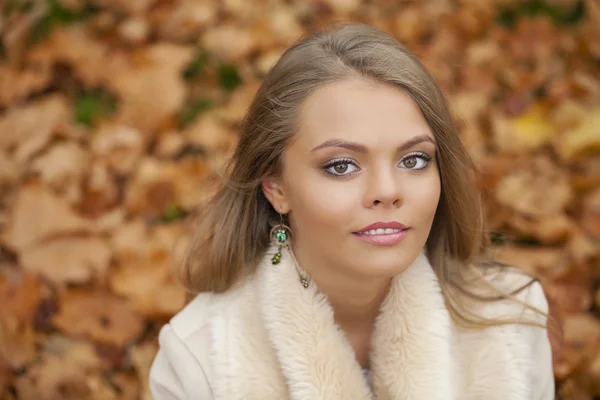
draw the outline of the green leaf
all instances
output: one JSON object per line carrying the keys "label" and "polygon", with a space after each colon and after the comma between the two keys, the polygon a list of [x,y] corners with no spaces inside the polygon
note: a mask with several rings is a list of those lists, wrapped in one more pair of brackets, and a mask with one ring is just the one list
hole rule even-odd
{"label": "green leaf", "polygon": [[201,76],[205,69],[208,57],[206,53],[201,51],[196,54],[192,60],[188,65],[184,71],[183,74],[184,79],[189,82],[194,81]]}
{"label": "green leaf", "polygon": [[520,2],[512,6],[507,6],[500,8],[497,17],[497,22],[505,27],[512,28],[520,17],[526,17],[547,16],[557,25],[573,25],[580,21],[584,17],[585,11],[584,2],[580,0],[574,6],[568,7],[563,7],[556,4],[552,4],[542,0],[531,0]]}
{"label": "green leaf", "polygon": [[116,101],[109,93],[102,90],[94,90],[80,93],[76,99],[74,110],[74,116],[75,120],[91,128],[98,117],[112,114],[114,112],[116,105]]}
{"label": "green leaf", "polygon": [[46,0],[46,13],[32,28],[28,34],[28,42],[30,45],[35,43],[47,36],[56,25],[65,25],[86,19],[95,13],[97,9],[94,5],[89,2],[87,2],[80,12],[74,12],[64,7],[55,0]]}
{"label": "green leaf", "polygon": [[178,205],[174,204],[170,204],[166,206],[161,219],[162,219],[163,222],[174,222],[182,219],[186,216],[186,212],[179,207]]}
{"label": "green leaf", "polygon": [[232,91],[238,87],[243,83],[241,78],[236,67],[232,65],[226,64],[219,66],[218,70],[219,80],[220,86],[227,91]]}
{"label": "green leaf", "polygon": [[184,128],[194,121],[201,113],[210,109],[213,105],[211,99],[201,98],[197,98],[199,99],[194,99],[185,103],[179,115],[179,124],[180,128]]}

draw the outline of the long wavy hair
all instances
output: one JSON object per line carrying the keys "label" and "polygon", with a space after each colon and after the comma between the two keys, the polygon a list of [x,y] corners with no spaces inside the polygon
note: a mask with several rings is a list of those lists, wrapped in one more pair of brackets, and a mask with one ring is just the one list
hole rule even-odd
{"label": "long wavy hair", "polygon": [[[209,200],[198,209],[198,221],[185,261],[178,269],[178,275],[187,288],[194,292],[224,292],[245,276],[253,272],[270,244],[270,228],[279,216],[262,192],[261,183],[265,177],[280,173],[284,151],[294,136],[300,106],[309,94],[325,84],[358,75],[374,81],[393,85],[410,95],[420,109],[434,135],[438,148],[438,159],[441,182],[441,195],[426,249],[429,260],[439,279],[447,306],[454,320],[465,325],[480,327],[507,322],[482,318],[465,306],[464,298],[493,301],[512,297],[527,284],[511,293],[505,293],[491,285],[486,279],[468,279],[473,276],[481,277],[483,269],[499,263],[477,262],[484,254],[488,244],[480,195],[474,181],[475,168],[457,133],[457,127],[443,93],[420,61],[398,41],[380,30],[364,24],[347,24],[305,37],[287,50],[265,77],[241,124],[239,141],[226,169],[224,179]],[[474,282],[489,286],[493,295],[483,295],[481,290],[475,290]]]}

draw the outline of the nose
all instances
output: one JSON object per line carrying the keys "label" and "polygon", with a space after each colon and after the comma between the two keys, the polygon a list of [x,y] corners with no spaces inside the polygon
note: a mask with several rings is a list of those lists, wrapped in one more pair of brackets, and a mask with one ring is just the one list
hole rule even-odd
{"label": "nose", "polygon": [[402,189],[399,175],[397,171],[387,168],[381,168],[376,172],[369,176],[369,181],[367,185],[366,196],[366,206],[370,208],[375,207],[400,207],[403,202]]}

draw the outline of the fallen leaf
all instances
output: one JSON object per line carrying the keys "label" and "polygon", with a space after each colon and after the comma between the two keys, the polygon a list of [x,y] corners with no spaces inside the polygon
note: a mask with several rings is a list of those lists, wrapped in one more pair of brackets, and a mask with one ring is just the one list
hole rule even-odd
{"label": "fallen leaf", "polygon": [[523,114],[513,118],[508,118],[498,112],[492,113],[491,118],[493,129],[493,135],[494,143],[501,152],[508,153],[520,153],[524,151],[536,149],[548,142],[557,134],[554,126],[549,123],[549,119],[546,111],[541,106],[532,106]]}
{"label": "fallen leaf", "polygon": [[108,243],[103,239],[96,237],[61,237],[43,243],[28,249],[21,254],[21,264],[24,270],[43,277],[49,281],[59,285],[71,283],[86,283],[95,278],[100,279],[105,275],[110,263],[111,253]]}
{"label": "fallen leaf", "polygon": [[17,68],[7,65],[0,65],[0,106],[7,106],[21,101],[25,99],[33,93],[40,92],[44,89],[49,86],[52,77],[51,70],[48,65],[43,65],[39,64],[34,68]]}
{"label": "fallen leaf", "polygon": [[0,151],[7,151],[15,162],[19,165],[25,162],[33,155],[44,148],[49,142],[58,124],[67,118],[68,108],[65,98],[60,95],[50,95],[22,106],[10,107],[0,119]]}
{"label": "fallen leaf", "polygon": [[87,152],[74,142],[66,142],[60,143],[52,147],[44,154],[31,162],[31,170],[39,175],[42,181],[56,190],[64,189],[65,187],[73,185],[79,185],[86,172],[89,162],[89,156]]}
{"label": "fallen leaf", "polygon": [[224,126],[216,117],[214,114],[205,114],[200,117],[189,127],[182,133],[190,144],[198,146],[204,149],[209,153],[216,153],[231,152],[235,143],[235,138],[231,131]]}
{"label": "fallen leaf", "polygon": [[93,0],[93,3],[104,8],[108,8],[112,10],[117,11],[124,12],[128,14],[142,14],[145,12],[156,3],[156,0],[133,0],[125,2],[117,0]]}
{"label": "fallen leaf", "polygon": [[6,152],[0,151],[0,193],[4,194],[8,192],[15,187],[14,185],[16,184],[22,172],[16,163],[10,158],[8,156]]}
{"label": "fallen leaf", "polygon": [[[99,160],[97,160],[91,164],[89,175],[83,184],[82,197],[79,206],[80,211],[86,216],[93,218],[97,218],[105,214],[109,209],[118,203],[119,189],[117,185],[115,176],[111,173],[107,164]],[[96,220],[97,224],[102,221]]]}
{"label": "fallen leaf", "polygon": [[590,363],[600,344],[600,322],[588,313],[579,313],[566,316],[563,323],[564,335],[564,342],[562,355],[556,366],[556,372],[559,378],[564,378],[576,370],[584,369]]}
{"label": "fallen leaf", "polygon": [[600,189],[596,189],[585,196],[582,205],[583,210],[581,220],[581,225],[586,231],[597,239],[600,239]]}
{"label": "fallen leaf", "polygon": [[52,320],[56,327],[69,336],[86,338],[96,341],[111,344],[118,346],[123,346],[133,341],[142,333],[144,326],[140,316],[131,310],[127,302],[120,298],[104,291],[77,289],[64,289],[59,296],[59,310]]}
{"label": "fallen leaf", "polygon": [[131,173],[137,163],[140,159],[144,150],[146,140],[141,132],[134,128],[123,125],[111,125],[105,124],[96,131],[93,135],[90,146],[94,155],[98,156],[108,164],[113,170],[119,174],[124,175]]}
{"label": "fallen leaf", "polygon": [[20,188],[15,201],[8,227],[0,238],[1,242],[9,247],[18,251],[23,251],[43,239],[60,234],[71,234],[81,232],[89,232],[93,230],[93,224],[75,213],[66,202],[41,185],[33,183]]}
{"label": "fallen leaf", "polygon": [[555,147],[564,160],[571,160],[583,156],[587,153],[596,152],[600,152],[600,108],[589,112],[582,120],[577,127],[564,133],[559,138]]}
{"label": "fallen leaf", "polygon": [[146,342],[131,348],[130,353],[131,358],[141,384],[142,390],[140,398],[142,400],[154,400],[149,390],[149,383],[148,379],[150,368],[158,350],[156,343],[150,342]]}
{"label": "fallen leaf", "polygon": [[543,247],[506,246],[497,248],[493,252],[494,258],[510,265],[516,266],[524,270],[533,276],[542,277],[546,278],[556,276],[569,267],[568,262],[568,257],[565,251],[559,248]]}
{"label": "fallen leaf", "polygon": [[186,92],[182,74],[184,68],[193,56],[193,48],[174,44],[162,43],[140,50],[138,54],[129,58],[127,65],[116,71],[114,76],[108,83],[111,88],[118,93],[120,101],[116,117],[117,121],[123,125],[135,127],[145,135],[152,135],[170,118],[174,116],[184,103]]}
{"label": "fallen leaf", "polygon": [[179,2],[175,3],[175,8],[166,13],[162,13],[156,21],[158,34],[160,38],[168,40],[183,41],[193,40],[197,38],[202,30],[214,23],[217,19],[218,9],[213,2],[205,1],[201,2]]}
{"label": "fallen leaf", "polygon": [[257,42],[252,31],[243,27],[232,24],[219,24],[205,31],[201,38],[201,44],[202,48],[214,55],[217,59],[228,62],[240,62],[250,54],[257,46]]}

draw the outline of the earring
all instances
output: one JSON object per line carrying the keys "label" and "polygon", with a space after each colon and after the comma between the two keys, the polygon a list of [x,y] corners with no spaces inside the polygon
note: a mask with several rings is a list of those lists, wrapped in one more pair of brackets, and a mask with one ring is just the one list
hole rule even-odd
{"label": "earring", "polygon": [[309,281],[307,277],[303,276],[299,268],[291,250],[291,244],[292,233],[291,228],[284,223],[281,207],[279,212],[280,218],[280,223],[272,228],[270,232],[270,237],[273,244],[278,247],[278,251],[271,259],[273,265],[276,265],[280,263],[283,248],[286,248],[292,259],[298,273],[300,282],[304,288],[308,288],[309,284]]}

